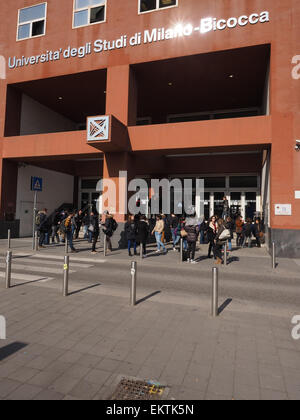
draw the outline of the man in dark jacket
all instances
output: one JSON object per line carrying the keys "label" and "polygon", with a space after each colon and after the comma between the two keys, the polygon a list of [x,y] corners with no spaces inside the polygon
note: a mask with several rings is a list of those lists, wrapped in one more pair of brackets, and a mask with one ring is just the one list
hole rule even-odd
{"label": "man in dark jacket", "polygon": [[47,214],[47,210],[46,208],[39,212],[36,218],[36,224],[37,230],[39,233],[39,246],[40,248],[44,248],[44,246],[43,244],[45,240],[45,236],[48,231],[49,231],[49,227]]}
{"label": "man in dark jacket", "polygon": [[92,211],[90,214],[90,220],[89,231],[91,232],[92,240],[92,253],[95,254],[96,252],[96,246],[99,236],[100,232],[99,227],[99,218],[97,214]]}
{"label": "man in dark jacket", "polygon": [[84,214],[82,210],[80,210],[76,213],[75,220],[76,224],[76,228],[74,238],[75,239],[77,240],[78,239],[80,230],[83,222]]}
{"label": "man in dark jacket", "polygon": [[55,213],[53,217],[52,226],[52,233],[51,237],[52,243],[54,243],[56,237],[57,243],[60,243],[60,240],[58,232],[61,219],[60,213],[57,211],[55,211]]}
{"label": "man in dark jacket", "polygon": [[137,226],[137,237],[140,244],[143,248],[143,258],[146,258],[146,247],[149,235],[150,229],[149,224],[145,216],[142,216]]}
{"label": "man in dark jacket", "polygon": [[247,240],[248,242],[248,248],[251,248],[251,244],[253,231],[253,226],[252,222],[250,218],[249,217],[246,221],[246,223],[243,227],[244,237],[243,247],[247,246],[246,245]]}
{"label": "man in dark jacket", "polygon": [[173,250],[176,251],[176,246],[180,240],[180,236],[178,235],[177,235],[179,228],[179,221],[178,217],[174,214],[171,214],[171,216],[169,222],[170,227],[171,231],[172,238],[173,244]]}
{"label": "man in dark jacket", "polygon": [[125,225],[125,229],[126,237],[128,244],[128,253],[130,257],[132,256],[131,251],[132,246],[134,249],[134,255],[137,255],[137,250],[136,252],[137,246],[137,242],[138,228],[137,221],[132,214],[128,218],[128,220]]}

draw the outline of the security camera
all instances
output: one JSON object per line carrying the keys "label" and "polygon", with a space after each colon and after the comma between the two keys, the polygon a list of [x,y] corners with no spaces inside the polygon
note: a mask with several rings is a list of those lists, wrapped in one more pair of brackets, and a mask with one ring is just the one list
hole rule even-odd
{"label": "security camera", "polygon": [[300,151],[300,140],[296,140],[295,150],[298,151]]}

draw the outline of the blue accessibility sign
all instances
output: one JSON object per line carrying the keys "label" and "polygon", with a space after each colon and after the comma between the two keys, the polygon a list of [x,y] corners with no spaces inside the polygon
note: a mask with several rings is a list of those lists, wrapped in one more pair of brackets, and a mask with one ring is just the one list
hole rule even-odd
{"label": "blue accessibility sign", "polygon": [[43,179],[38,177],[31,177],[31,190],[34,191],[39,191],[41,192],[43,188]]}

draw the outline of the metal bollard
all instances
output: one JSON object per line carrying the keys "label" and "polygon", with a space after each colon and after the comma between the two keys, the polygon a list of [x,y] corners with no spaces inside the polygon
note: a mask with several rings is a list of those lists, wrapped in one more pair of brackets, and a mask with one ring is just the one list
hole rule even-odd
{"label": "metal bollard", "polygon": [[226,240],[224,247],[224,266],[227,266],[227,250],[228,244]]}
{"label": "metal bollard", "polygon": [[104,234],[104,257],[106,257],[107,251],[107,247],[106,234]]}
{"label": "metal bollard", "polygon": [[65,241],[65,254],[68,254],[68,240],[66,236]]}
{"label": "metal bollard", "polygon": [[66,297],[68,296],[68,292],[69,274],[69,256],[65,256],[64,259],[64,270],[63,287],[63,296]]}
{"label": "metal bollard", "polygon": [[34,240],[34,250],[37,251],[38,251],[38,233],[39,232],[35,231]]}
{"label": "metal bollard", "polygon": [[131,283],[130,298],[130,302],[131,306],[135,306],[136,304],[136,285],[137,267],[137,262],[132,262],[131,265]]}
{"label": "metal bollard", "polygon": [[8,249],[11,249],[11,231],[9,228],[8,233]]}
{"label": "metal bollard", "polygon": [[276,249],[275,242],[272,242],[272,268],[275,269],[276,269]]}
{"label": "metal bollard", "polygon": [[144,244],[140,243],[140,256],[141,262],[143,259],[143,245]]}
{"label": "metal bollard", "polygon": [[11,273],[12,255],[12,251],[7,251],[6,264],[6,289],[9,289],[11,286]]}
{"label": "metal bollard", "polygon": [[212,270],[212,307],[211,314],[213,317],[217,317],[218,315],[218,268],[214,267]]}
{"label": "metal bollard", "polygon": [[182,264],[183,260],[183,238],[181,238],[180,241],[180,261]]}

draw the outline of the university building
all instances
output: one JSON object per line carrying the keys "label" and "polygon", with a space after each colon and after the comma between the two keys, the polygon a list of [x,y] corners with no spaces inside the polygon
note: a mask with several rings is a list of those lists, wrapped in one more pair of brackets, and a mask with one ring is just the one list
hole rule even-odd
{"label": "university building", "polygon": [[[149,182],[153,178],[204,179],[205,194],[204,211],[206,217],[220,213],[223,196],[228,198],[232,215],[241,213],[243,217],[261,216],[266,224],[268,243],[275,240],[280,256],[300,257],[300,57],[300,2],[296,0],[93,0],[15,0],[1,4],[0,51],[0,167],[1,183],[0,232],[4,238],[9,227],[21,237],[32,235],[33,205],[32,177],[42,178],[43,188],[38,194],[38,208],[47,207],[50,213],[67,205],[77,208],[87,208],[99,201],[98,180],[105,178],[115,181],[119,193],[119,171],[128,171],[128,179],[141,178]],[[117,201],[112,211],[121,225],[124,220]]]}

